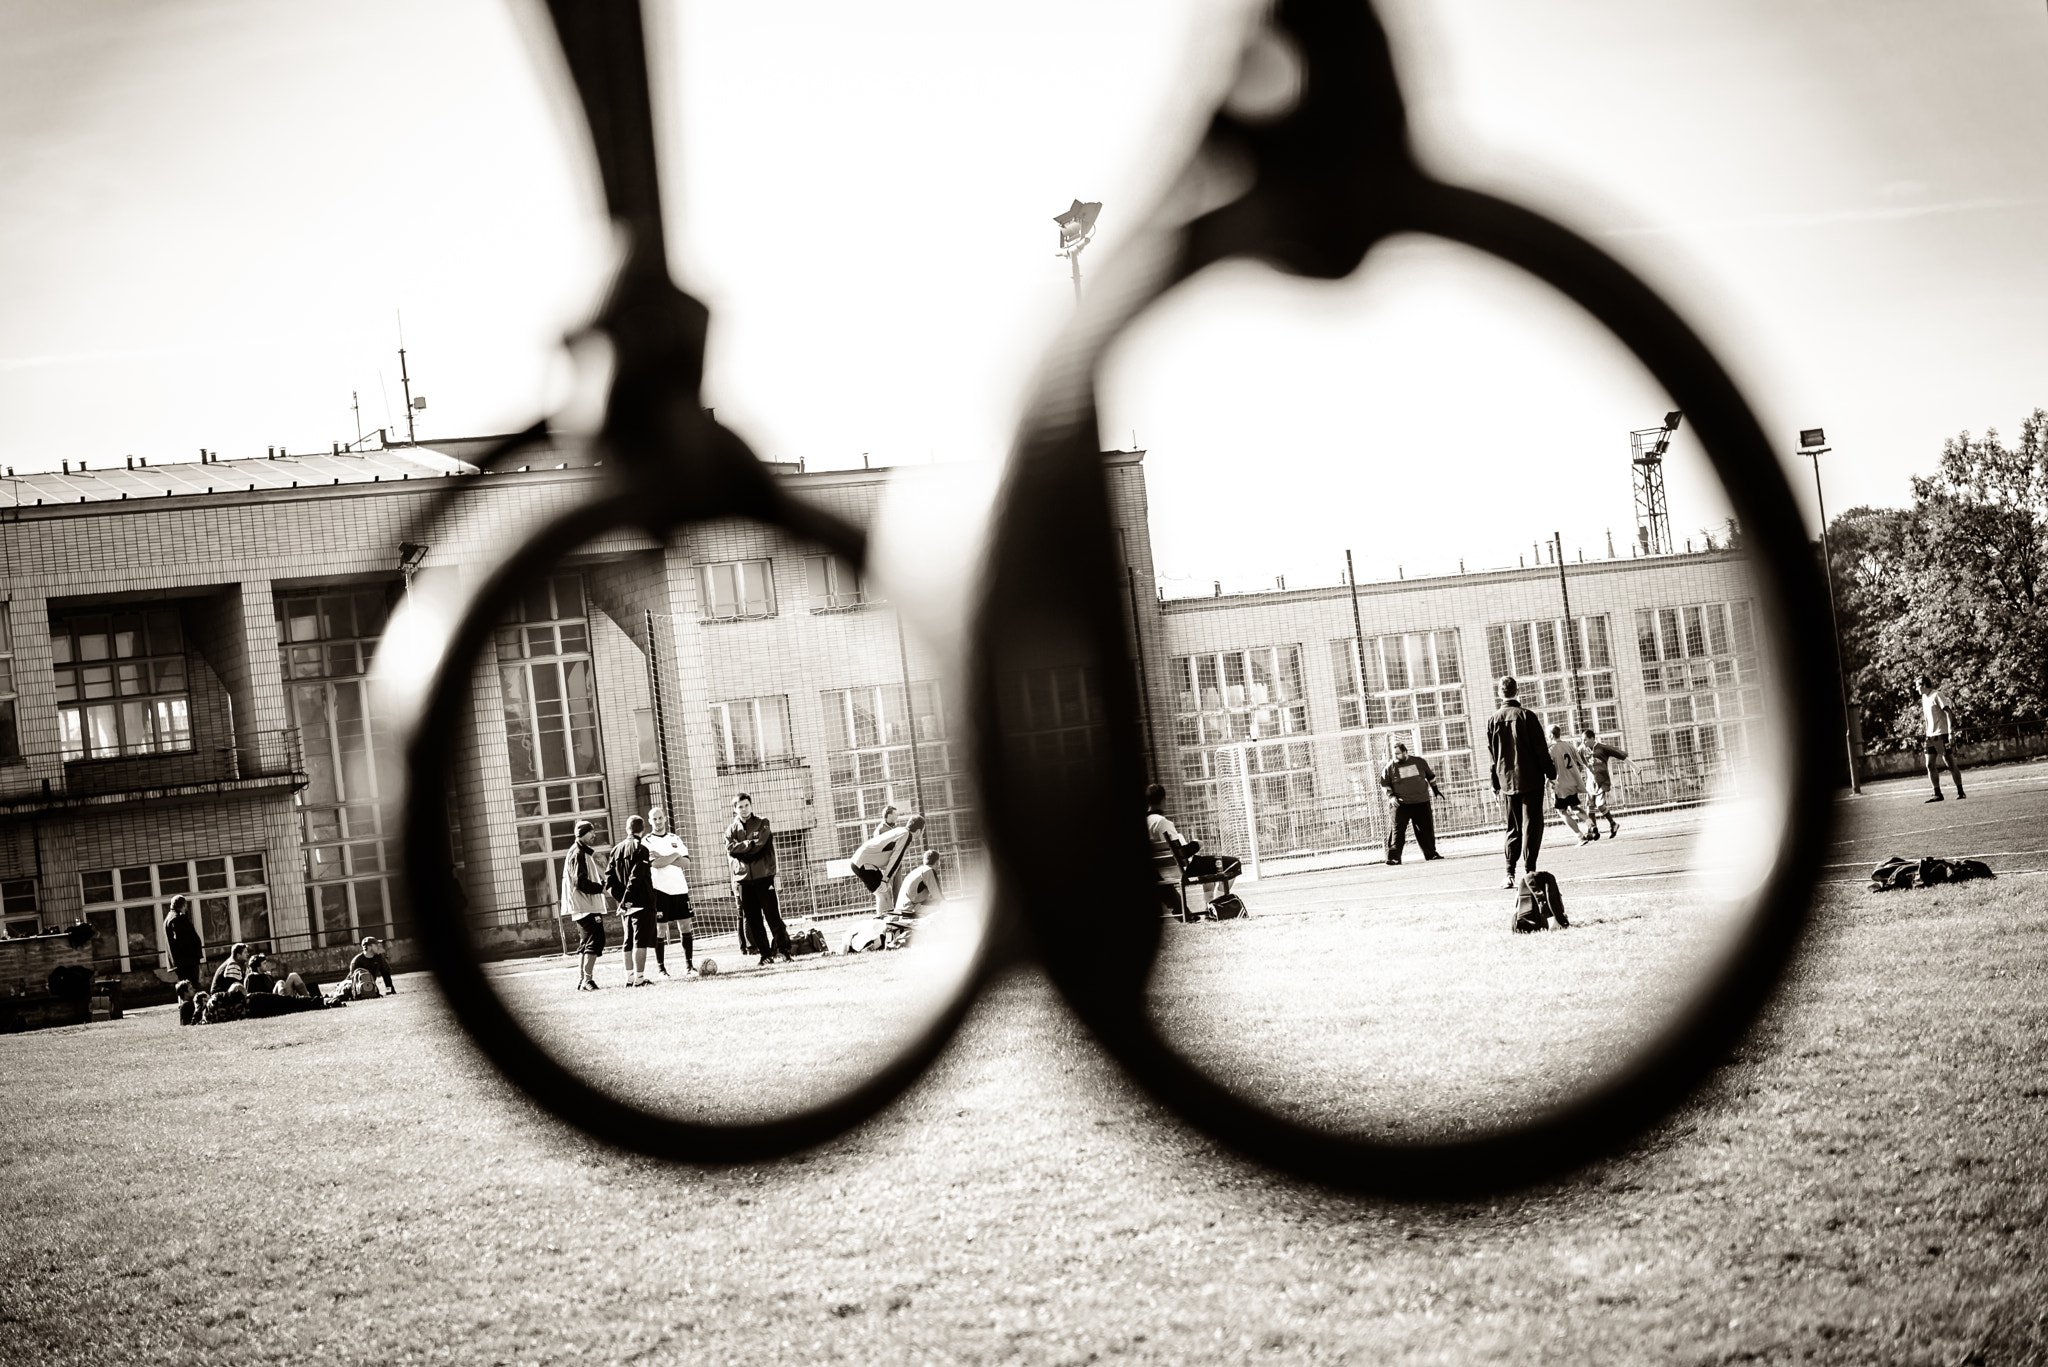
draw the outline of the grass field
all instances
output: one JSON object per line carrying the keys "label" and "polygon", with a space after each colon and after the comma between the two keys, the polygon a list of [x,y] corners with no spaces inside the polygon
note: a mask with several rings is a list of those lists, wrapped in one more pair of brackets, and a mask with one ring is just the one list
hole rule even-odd
{"label": "grass field", "polygon": [[[1916,786],[1879,784],[1849,806],[1809,950],[1776,1008],[1703,1093],[1629,1152],[1565,1181],[1483,1203],[1406,1207],[1333,1195],[1239,1162],[1132,1092],[1033,975],[1000,983],[931,1078],[871,1125],[796,1160],[700,1171],[621,1157],[534,1113],[460,1041],[427,979],[401,978],[401,996],[332,1013],[183,1031],[166,1012],[0,1040],[0,1357],[9,1362],[561,1362],[578,1361],[2048,1363],[2048,849],[2048,765],[1973,772],[1970,803],[1922,809]],[[1498,943],[1560,957],[1630,934],[1683,963],[1684,936],[1651,934],[1681,901],[1652,868],[1631,871],[1625,839],[1552,859],[1587,924],[1564,934]],[[1347,910],[1428,955],[1435,923],[1506,914],[1477,855],[1346,886]],[[735,1013],[828,1033],[836,976],[821,969],[586,997],[618,1005],[753,991],[787,1008]],[[1253,932],[1314,953],[1337,916],[1312,880],[1248,888],[1258,920],[1178,932]],[[1852,878],[1887,852],[1992,855],[1998,883],[1871,896]],[[1446,1079],[1389,1074],[1370,1113],[1406,1115]],[[1217,937],[1168,962],[1154,1007],[1171,1013],[1176,971],[1199,983]],[[1588,1015],[1609,1036],[1639,1000],[1617,990]],[[1536,1104],[1570,1082],[1570,1068],[1537,1073],[1513,1105]],[[1381,1049],[1469,1054],[1409,1026]],[[1317,1058],[1313,1040],[1275,1040],[1262,1060]],[[1270,1036],[1323,1027],[1275,1009],[1258,1027]],[[1231,1043],[1184,1017],[1191,1054]],[[1641,921],[1592,910],[1607,897],[1639,908]],[[653,1050],[647,1073],[693,1067]],[[1257,973],[1302,955],[1263,952]]]}

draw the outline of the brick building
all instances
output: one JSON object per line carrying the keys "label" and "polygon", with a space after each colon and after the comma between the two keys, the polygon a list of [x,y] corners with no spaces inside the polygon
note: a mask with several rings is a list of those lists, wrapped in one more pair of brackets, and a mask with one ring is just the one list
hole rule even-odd
{"label": "brick building", "polygon": [[[366,933],[403,935],[392,742],[368,670],[390,612],[438,575],[479,573],[491,550],[580,498],[592,475],[569,448],[535,451],[525,469],[479,476],[465,461],[484,441],[366,451],[72,471],[10,478],[0,630],[0,907],[9,936],[91,921],[103,963],[141,977],[162,963],[161,905],[179,891],[194,897],[210,947],[239,938],[293,952],[343,946]],[[719,839],[732,793],[744,787],[777,830],[785,909],[803,915],[860,904],[857,885],[827,875],[889,802],[927,812],[933,844],[971,856],[981,841],[965,771],[961,708],[933,660],[851,567],[770,527],[722,522],[690,529],[664,546],[624,532],[587,547],[524,597],[477,676],[449,823],[472,918],[485,925],[551,936],[559,853],[582,816],[610,831],[660,799],[665,748],[674,823],[697,855],[691,882],[714,919],[729,905]],[[1668,773],[1705,773],[1753,743],[1763,698],[1742,557],[1730,552],[1569,565],[1570,641],[1555,566],[1432,579],[1160,601],[1155,591],[1141,451],[1104,454],[1125,559],[1152,757],[1187,825],[1207,831],[1248,798],[1269,851],[1364,841],[1380,818],[1373,775],[1396,738],[1431,758],[1452,785],[1475,781],[1493,675],[1513,671],[1558,721],[1578,714]],[[800,493],[858,524],[873,519],[887,474],[775,467]],[[454,515],[433,518],[438,494],[463,487]]]}

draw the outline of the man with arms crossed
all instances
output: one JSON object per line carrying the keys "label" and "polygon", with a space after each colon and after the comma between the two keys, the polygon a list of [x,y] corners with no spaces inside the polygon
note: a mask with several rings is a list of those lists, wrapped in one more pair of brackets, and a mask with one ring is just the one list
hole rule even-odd
{"label": "man with arms crossed", "polygon": [[1618,835],[1618,827],[1611,813],[1610,795],[1613,784],[1608,764],[1609,759],[1627,760],[1626,752],[1598,741],[1594,728],[1588,727],[1583,731],[1580,749],[1587,780],[1587,815],[1597,831],[1597,821],[1604,813],[1609,826],[1609,839]]}
{"label": "man with arms crossed", "polygon": [[1952,713],[1947,701],[1927,676],[1921,675],[1914,680],[1921,695],[1926,736],[1927,773],[1933,785],[1933,796],[1924,801],[1931,802],[1944,801],[1938,769],[1945,763],[1954,782],[1957,799],[1966,799],[1958,767],[1951,750],[1952,726]]}
{"label": "man with arms crossed", "polygon": [[1543,836],[1545,785],[1555,776],[1540,716],[1524,708],[1518,699],[1519,684],[1513,677],[1502,677],[1497,687],[1503,705],[1486,724],[1492,789],[1503,797],[1506,822],[1505,852],[1507,875],[1500,887],[1510,890],[1516,886],[1516,865],[1519,858],[1524,873],[1535,872]]}
{"label": "man with arms crossed", "polygon": [[785,961],[794,962],[787,931],[778,910],[774,884],[776,866],[772,831],[767,819],[753,813],[750,794],[742,792],[734,800],[734,819],[725,832],[726,847],[749,946],[760,953],[760,965],[771,964],[778,953]]}
{"label": "man with arms crossed", "polygon": [[559,908],[560,915],[571,920],[582,934],[578,949],[580,971],[576,991],[597,990],[594,969],[605,948],[604,914],[606,910],[603,887],[594,846],[595,826],[588,820],[578,820],[574,829],[574,840],[564,859]]}

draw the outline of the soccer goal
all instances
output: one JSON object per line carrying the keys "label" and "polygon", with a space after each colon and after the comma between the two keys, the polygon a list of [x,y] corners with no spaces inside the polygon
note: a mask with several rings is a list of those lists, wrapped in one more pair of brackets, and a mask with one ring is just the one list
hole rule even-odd
{"label": "soccer goal", "polygon": [[1213,853],[1234,855],[1242,861],[1246,880],[1256,881],[1263,873],[1362,863],[1384,848],[1390,820],[1364,734],[1348,733],[1229,743],[1215,749],[1207,815],[1216,836]]}

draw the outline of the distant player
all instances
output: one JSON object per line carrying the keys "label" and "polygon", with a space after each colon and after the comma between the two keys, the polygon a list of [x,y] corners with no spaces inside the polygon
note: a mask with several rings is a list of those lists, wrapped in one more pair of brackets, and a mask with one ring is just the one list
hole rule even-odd
{"label": "distant player", "polygon": [[875,895],[875,916],[884,918],[895,908],[905,875],[913,863],[908,859],[914,837],[926,824],[922,815],[913,815],[906,824],[898,824],[896,808],[890,806],[873,835],[853,852],[849,861],[855,876]]}
{"label": "distant player", "polygon": [[1958,799],[1967,798],[1952,750],[1953,717],[1951,708],[1944,696],[1927,676],[1921,675],[1914,680],[1921,695],[1923,711],[1928,775],[1933,786],[1933,794],[1926,802],[1944,801],[1939,774],[1940,766],[1946,765],[1953,781]]}
{"label": "distant player", "polygon": [[1393,759],[1379,778],[1391,807],[1391,825],[1386,852],[1386,864],[1396,866],[1402,862],[1407,827],[1412,824],[1425,861],[1441,859],[1435,848],[1431,795],[1443,796],[1432,769],[1425,757],[1411,755],[1405,743],[1396,742],[1393,748]]}
{"label": "distant player", "polygon": [[1608,760],[1627,760],[1627,752],[1600,742],[1592,727],[1583,730],[1580,750],[1586,773],[1586,808],[1588,819],[1597,826],[1598,817],[1605,814],[1609,827],[1609,839],[1618,835],[1618,826],[1611,813],[1610,796],[1613,785]]}
{"label": "distant player", "polygon": [[1552,783],[1553,804],[1581,844],[1599,840],[1597,821],[1589,820],[1590,830],[1581,828],[1578,819],[1584,787],[1582,762],[1576,745],[1564,736],[1564,728],[1561,724],[1550,727],[1551,742],[1547,750],[1555,773]]}

